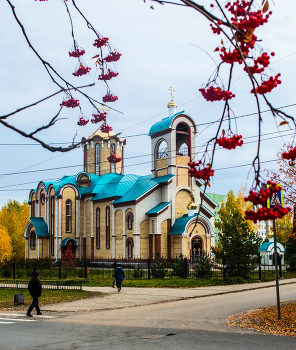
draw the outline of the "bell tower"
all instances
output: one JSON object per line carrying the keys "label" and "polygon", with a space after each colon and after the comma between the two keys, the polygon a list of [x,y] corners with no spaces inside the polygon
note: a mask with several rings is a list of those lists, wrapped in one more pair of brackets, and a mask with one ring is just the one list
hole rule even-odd
{"label": "bell tower", "polygon": [[[124,148],[126,144],[126,139],[120,138],[113,132],[105,133],[99,129],[86,138],[82,138],[81,142],[83,150],[83,170],[90,173],[97,175],[104,175],[108,173],[124,173]],[[122,158],[119,162],[115,163],[110,163],[107,158],[113,154],[117,157]]]}
{"label": "bell tower", "polygon": [[176,175],[178,186],[182,185],[189,186],[188,164],[195,153],[195,137],[198,132],[195,123],[192,118],[183,111],[176,113],[177,104],[174,100],[173,91],[175,91],[171,85],[170,91],[171,93],[171,100],[168,104],[169,116],[156,123],[150,128],[149,135],[151,138],[152,170],[152,177],[157,177],[171,174]]}

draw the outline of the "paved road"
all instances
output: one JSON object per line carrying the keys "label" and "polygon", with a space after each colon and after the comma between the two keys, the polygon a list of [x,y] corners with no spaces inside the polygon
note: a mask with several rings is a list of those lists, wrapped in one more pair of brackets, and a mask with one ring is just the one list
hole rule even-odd
{"label": "paved road", "polygon": [[[113,301],[117,298],[118,303],[113,304],[114,308],[91,311],[80,311],[78,301],[76,310],[72,302],[72,311],[63,310],[59,313],[51,311],[45,314],[56,318],[40,318],[34,317],[35,322],[18,322],[10,325],[0,324],[0,349],[41,349],[47,350],[56,349],[60,350],[81,349],[164,349],[195,349],[206,350],[210,349],[233,350],[265,349],[272,350],[295,349],[296,339],[291,337],[268,335],[251,330],[224,326],[228,317],[242,311],[275,304],[275,288],[267,288],[223,294],[218,293],[223,289],[216,290],[217,295],[166,302],[162,299],[161,303],[139,306],[130,306],[122,307],[123,301],[135,293],[133,289],[125,288],[121,293],[109,292]],[[281,301],[296,300],[296,284],[280,286]],[[105,298],[89,299],[89,310]],[[152,295],[166,295],[169,291],[160,289],[151,292]],[[0,318],[11,317],[0,314]],[[143,294],[147,293],[147,289],[143,290]],[[186,294],[186,290],[182,291]]]}

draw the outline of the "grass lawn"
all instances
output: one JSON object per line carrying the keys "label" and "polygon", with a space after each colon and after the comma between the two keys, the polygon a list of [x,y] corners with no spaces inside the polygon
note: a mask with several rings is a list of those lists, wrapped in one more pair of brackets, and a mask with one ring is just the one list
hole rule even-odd
{"label": "grass lawn", "polygon": [[[43,290],[42,294],[39,300],[40,307],[42,308],[42,305],[61,302],[66,301],[71,301],[100,295],[102,293],[96,292],[91,292],[76,290]],[[29,293],[30,292],[26,289],[0,288],[0,309],[5,309],[10,308],[17,309],[25,307],[26,308],[31,304],[32,298]],[[25,294],[25,304],[21,306],[14,306],[14,294]]]}
{"label": "grass lawn", "polygon": [[277,315],[277,307],[275,306],[263,308],[245,313],[240,314],[230,318],[228,326],[232,326],[237,325],[244,328],[250,328],[255,329],[259,331],[291,336],[296,336],[296,303],[295,302],[291,303],[281,303],[281,320],[278,320]]}

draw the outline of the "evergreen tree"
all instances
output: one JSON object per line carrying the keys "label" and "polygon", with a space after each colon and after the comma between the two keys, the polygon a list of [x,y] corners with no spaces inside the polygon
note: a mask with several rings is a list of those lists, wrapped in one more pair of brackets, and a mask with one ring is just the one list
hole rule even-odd
{"label": "evergreen tree", "polygon": [[219,211],[220,221],[216,226],[220,229],[219,240],[217,246],[213,251],[217,257],[226,257],[227,275],[231,277],[235,277],[239,276],[245,278],[247,277],[249,272],[253,269],[257,261],[257,256],[262,240],[251,228],[248,222],[244,218],[239,206],[239,202],[235,197],[232,191],[229,191],[226,203],[222,203]]}

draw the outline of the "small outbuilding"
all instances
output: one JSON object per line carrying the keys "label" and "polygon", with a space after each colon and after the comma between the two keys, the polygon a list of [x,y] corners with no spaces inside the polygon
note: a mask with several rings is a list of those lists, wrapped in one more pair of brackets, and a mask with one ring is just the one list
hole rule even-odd
{"label": "small outbuilding", "polygon": [[[261,259],[261,265],[264,266],[274,266],[274,245],[273,238],[272,238],[268,241],[270,242],[265,242],[260,246],[259,251]],[[276,241],[276,247],[278,256],[278,260],[280,257],[282,266],[284,263],[284,256],[285,250],[284,246],[280,243]]]}

